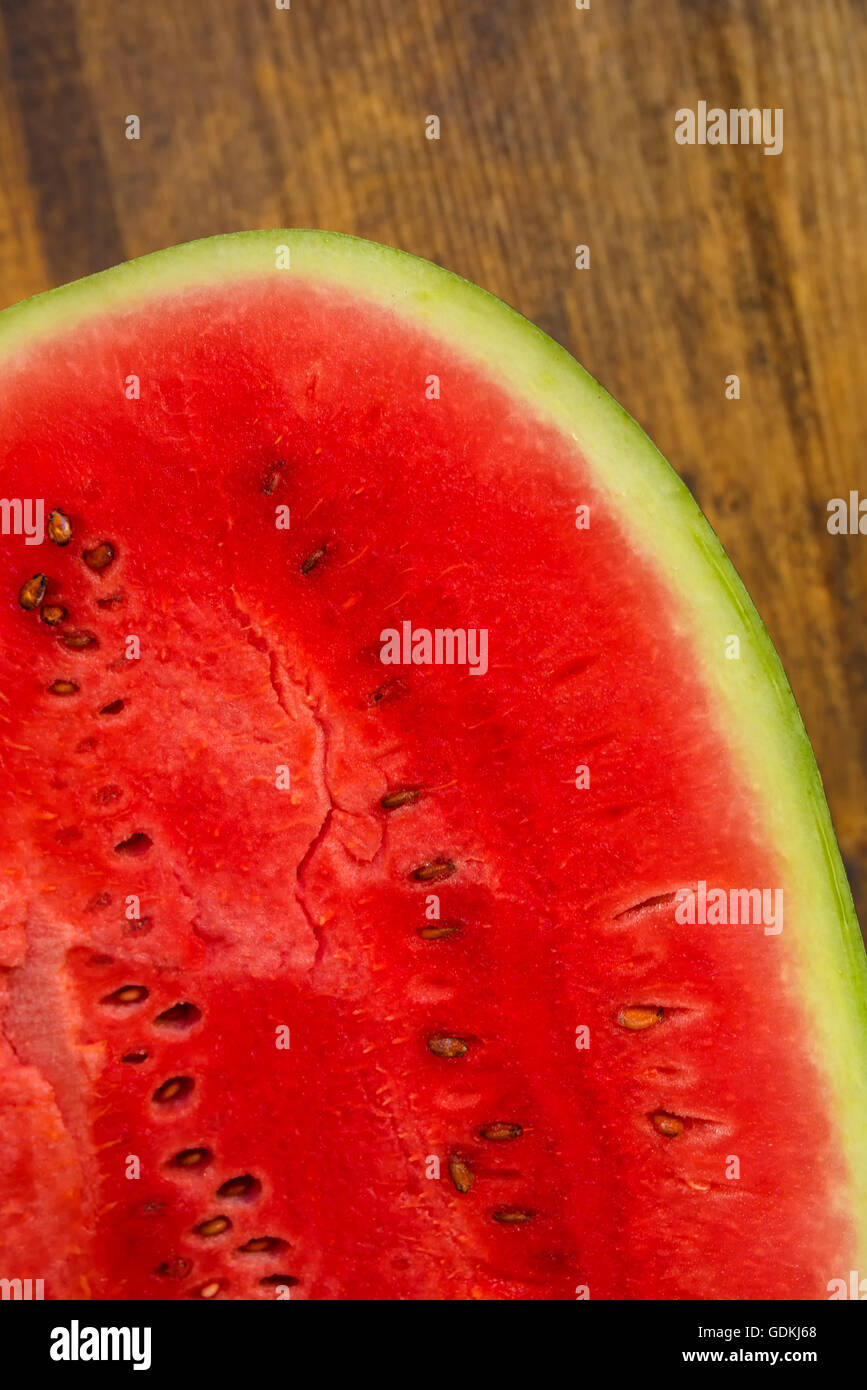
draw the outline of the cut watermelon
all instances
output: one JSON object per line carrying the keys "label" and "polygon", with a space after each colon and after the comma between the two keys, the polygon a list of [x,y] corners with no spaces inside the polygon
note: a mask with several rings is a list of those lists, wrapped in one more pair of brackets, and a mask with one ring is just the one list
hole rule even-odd
{"label": "cut watermelon", "polygon": [[[864,1259],[865,958],[811,750],[769,638],[700,510],[639,429],[561,349],[504,305],[442,270],[387,248],[315,231],[221,237],[148,257],[10,309],[0,319],[4,517],[0,742],[3,795],[0,1277],[44,1279],[46,1297],[113,1299],[822,1299]],[[44,501],[45,540],[24,534],[28,502]]]}

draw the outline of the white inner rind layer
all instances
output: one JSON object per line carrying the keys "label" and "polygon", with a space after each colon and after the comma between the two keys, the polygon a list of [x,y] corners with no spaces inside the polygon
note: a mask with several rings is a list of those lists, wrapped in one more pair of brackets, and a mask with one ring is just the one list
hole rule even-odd
{"label": "white inner rind layer", "polygon": [[[790,1041],[818,1064],[829,1086],[829,1110],[837,1125],[851,1186],[841,1200],[857,1231],[859,1248],[867,1253],[867,960],[816,764],[795,700],[769,637],[738,575],[692,496],[637,424],[567,352],[516,312],[481,289],[428,262],[396,250],[348,236],[309,230],[272,230],[210,238],[147,256],[18,304],[0,314],[0,369],[21,351],[93,315],[101,315],[141,299],[187,287],[274,274],[342,286],[403,316],[481,367],[491,378],[573,439],[638,552],[650,558],[674,594],[682,632],[688,636],[710,693],[715,697],[726,742],[763,815],[768,837],[784,870],[786,926],[781,941],[788,976],[805,1008],[805,1034]],[[728,636],[740,638],[740,660],[724,659]],[[289,268],[278,268],[278,249],[289,248]]]}

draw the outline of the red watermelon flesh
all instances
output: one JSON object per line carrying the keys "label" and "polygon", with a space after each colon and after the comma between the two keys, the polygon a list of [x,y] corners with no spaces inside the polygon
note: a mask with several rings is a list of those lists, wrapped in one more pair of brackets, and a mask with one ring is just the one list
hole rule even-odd
{"label": "red watermelon flesh", "polygon": [[[790,848],[770,831],[768,787],[757,789],[683,615],[691,599],[635,538],[639,508],[602,483],[580,443],[511,389],[496,369],[426,324],[358,288],[299,271],[165,283],[26,336],[0,357],[3,494],[56,507],[72,526],[68,545],[4,535],[0,719],[3,812],[0,1204],[5,1245],[1,1273],[45,1278],[49,1298],[561,1299],[816,1298],[857,1259],[860,1221],[842,1112],[791,937],[804,930]],[[784,890],[785,930],[678,922],[675,893],[700,884]],[[382,664],[383,633],[411,629],[487,630],[489,666]],[[23,609],[18,593],[36,572],[48,580],[40,607]],[[839,978],[828,1012],[851,1012],[852,982]]]}

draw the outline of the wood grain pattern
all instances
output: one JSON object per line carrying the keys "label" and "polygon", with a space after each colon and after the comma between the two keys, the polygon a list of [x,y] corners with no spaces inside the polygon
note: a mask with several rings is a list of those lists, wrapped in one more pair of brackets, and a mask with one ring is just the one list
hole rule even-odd
{"label": "wood grain pattern", "polygon": [[[810,730],[859,906],[867,908],[867,685],[862,617],[867,599],[867,539],[826,533],[827,500],[867,484],[863,442],[867,433],[867,122],[867,11],[860,0],[593,0],[589,12],[559,0],[296,0],[283,12],[270,0],[226,0],[218,6],[183,0],[0,0],[0,302],[5,303],[135,255],[202,235],[268,225],[324,226],[386,241],[438,261],[502,296],[562,342],[632,411],[692,487],[744,578],[778,647]],[[753,147],[681,147],[674,142],[674,111],[698,103],[784,108],[785,148],[778,158]],[[726,401],[723,380],[730,371],[741,376],[742,400]],[[430,112],[441,117],[441,140],[426,141],[423,122]],[[141,116],[141,141],[124,139],[124,117]],[[591,246],[591,269],[574,269],[575,244]]]}

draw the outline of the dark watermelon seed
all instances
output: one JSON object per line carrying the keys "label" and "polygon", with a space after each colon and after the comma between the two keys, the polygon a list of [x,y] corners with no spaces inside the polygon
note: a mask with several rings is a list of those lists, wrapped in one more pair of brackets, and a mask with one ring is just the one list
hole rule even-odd
{"label": "dark watermelon seed", "polygon": [[422,939],[430,941],[445,939],[459,934],[461,930],[461,924],[453,921],[444,921],[439,923],[424,926],[418,929],[418,934]]}
{"label": "dark watermelon seed", "polygon": [[485,1140],[498,1142],[516,1139],[522,1135],[523,1129],[519,1123],[497,1121],[482,1127],[478,1131],[481,1138]]}
{"label": "dark watermelon seed", "polygon": [[115,557],[115,551],[113,546],[110,542],[104,541],[91,548],[83,550],[83,558],[88,567],[95,572],[100,572],[104,570],[111,564]]}
{"label": "dark watermelon seed", "polygon": [[115,845],[115,853],[133,857],[138,857],[148,852],[152,846],[152,839],[146,834],[142,832],[135,832],[131,836]]}
{"label": "dark watermelon seed", "polygon": [[181,1257],[174,1257],[160,1264],[154,1271],[158,1277],[172,1279],[182,1279],[189,1273],[192,1267],[191,1262]]}
{"label": "dark watermelon seed", "polygon": [[312,553],[304,560],[300,567],[301,573],[305,575],[314,569],[324,557],[326,552],[326,547],[324,545]]}
{"label": "dark watermelon seed", "polygon": [[618,1025],[631,1031],[641,1031],[653,1026],[664,1019],[664,1010],[657,1006],[644,1006],[632,1005],[622,1007],[619,1012],[617,1018]]}
{"label": "dark watermelon seed", "polygon": [[231,1229],[232,1224],[229,1218],[223,1215],[218,1215],[196,1225],[193,1229],[193,1233],[204,1238],[212,1238],[218,1236]]}
{"label": "dark watermelon seed", "polygon": [[102,999],[101,1003],[105,1005],[129,1005],[138,1004],[148,997],[148,989],[141,985],[124,985]]}
{"label": "dark watermelon seed", "polygon": [[380,804],[383,809],[387,811],[395,810],[407,805],[415,804],[421,797],[421,791],[414,789],[402,789],[390,793],[382,798]]}
{"label": "dark watermelon seed", "polygon": [[169,1162],[169,1166],[187,1169],[207,1166],[213,1159],[213,1152],[205,1147],[195,1147],[177,1152]]}
{"label": "dark watermelon seed", "polygon": [[37,573],[25,582],[20,589],[18,600],[21,607],[29,611],[36,609],[42,603],[47,587],[47,577],[43,574]]}
{"label": "dark watermelon seed", "polygon": [[63,679],[58,679],[48,686],[48,692],[58,696],[66,696],[74,694],[79,691],[79,687],[76,682]]}
{"label": "dark watermelon seed", "polygon": [[267,496],[272,495],[281,479],[285,465],[285,460],[277,460],[274,465],[266,470],[262,483],[262,491]]}
{"label": "dark watermelon seed", "polygon": [[101,708],[99,712],[102,715],[114,715],[120,713],[124,707],[124,700],[118,699]]}
{"label": "dark watermelon seed", "polygon": [[123,1055],[122,1062],[129,1064],[140,1064],[147,1060],[148,1054],[146,1050],[141,1050]]}
{"label": "dark watermelon seed", "polygon": [[291,1287],[299,1284],[299,1279],[293,1276],[278,1274],[273,1274],[264,1277],[259,1280],[260,1285],[266,1287],[272,1287],[282,1285]]}
{"label": "dark watermelon seed", "polygon": [[269,1254],[288,1249],[288,1243],[281,1238],[270,1236],[264,1236],[249,1240],[242,1246],[238,1248],[238,1253],[247,1254]]}
{"label": "dark watermelon seed", "polygon": [[259,1195],[261,1191],[261,1184],[256,1178],[249,1174],[245,1174],[229,1179],[218,1188],[216,1195],[218,1199],[252,1198]]}
{"label": "dark watermelon seed", "polygon": [[440,880],[451,876],[456,870],[456,864],[449,860],[433,860],[420,865],[414,869],[411,876],[415,880],[419,882],[430,882]]}
{"label": "dark watermelon seed", "polygon": [[194,1087],[194,1082],[192,1078],[187,1076],[178,1076],[167,1079],[154,1093],[152,1099],[155,1104],[164,1104],[177,1102],[187,1097],[192,1091]]}
{"label": "dark watermelon seed", "polygon": [[653,896],[632,905],[616,914],[614,918],[615,921],[629,920],[646,912],[674,901],[676,894],[673,892]]}
{"label": "dark watermelon seed", "polygon": [[474,1174],[467,1161],[458,1155],[452,1155],[449,1160],[449,1172],[454,1186],[459,1194],[468,1194],[471,1188],[474,1180]]}
{"label": "dark watermelon seed", "polygon": [[49,516],[47,531],[50,541],[59,546],[67,546],[72,538],[72,526],[69,518],[58,509],[53,509]]}
{"label": "dark watermelon seed", "polygon": [[449,1059],[456,1058],[464,1055],[470,1050],[467,1042],[461,1038],[445,1034],[434,1034],[427,1039],[427,1047],[437,1057]]}
{"label": "dark watermelon seed", "polygon": [[192,1026],[201,1018],[201,1011],[191,1003],[185,1002],[174,1005],[161,1013],[154,1019],[154,1025],[178,1029],[186,1029]]}
{"label": "dark watermelon seed", "polygon": [[377,706],[389,703],[407,694],[409,689],[406,681],[401,678],[397,678],[391,681],[387,682],[368,694],[367,701],[370,706]]}
{"label": "dark watermelon seed", "polygon": [[664,1111],[657,1111],[650,1116],[651,1120],[657,1132],[667,1138],[677,1137],[684,1131],[685,1123],[682,1118]]}
{"label": "dark watermelon seed", "polygon": [[63,634],[60,639],[61,643],[69,649],[80,650],[86,649],[94,646],[98,646],[98,640],[92,633],[85,631],[72,631]]}
{"label": "dark watermelon seed", "polygon": [[491,1214],[493,1219],[501,1224],[511,1225],[526,1223],[534,1219],[535,1213],[529,1209],[509,1207],[502,1207],[494,1210]]}
{"label": "dark watermelon seed", "polygon": [[56,625],[65,620],[68,615],[67,609],[60,605],[43,605],[40,614],[42,621],[49,625]]}
{"label": "dark watermelon seed", "polygon": [[154,925],[152,917],[148,915],[137,919],[132,919],[127,924],[126,931],[131,934],[145,935],[151,931]]}

